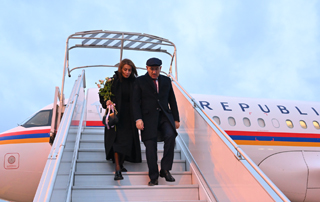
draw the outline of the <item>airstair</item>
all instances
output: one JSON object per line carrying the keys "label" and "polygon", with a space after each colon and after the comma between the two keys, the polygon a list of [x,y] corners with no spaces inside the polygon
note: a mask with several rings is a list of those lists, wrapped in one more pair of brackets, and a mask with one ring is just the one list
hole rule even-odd
{"label": "airstair", "polygon": [[[148,170],[145,158],[145,149],[143,143],[141,144],[143,163],[125,163],[128,172],[123,172],[124,180],[114,182],[114,163],[105,159],[104,146],[104,128],[85,126],[88,116],[87,112],[89,96],[86,92],[85,73],[84,69],[76,81],[66,106],[50,153],[34,199],[35,202],[45,201],[56,202],[108,201],[166,201],[187,202],[202,201],[289,201],[283,194],[220,127],[215,124],[213,120],[205,114],[194,99],[182,88],[176,79],[171,73],[171,67],[168,76],[171,77],[179,108],[181,124],[176,140],[175,155],[172,173],[176,180],[175,182],[166,182],[163,178],[159,178],[159,186],[147,186],[148,180]],[[158,156],[160,160],[163,152],[163,144],[158,142]],[[118,45],[122,48],[126,46],[123,42]],[[149,38],[155,37],[156,40],[161,39],[148,34]],[[90,39],[94,38],[94,33],[90,33]],[[125,38],[122,34],[122,40],[128,40],[129,37]],[[88,33],[82,33],[82,38]],[[63,92],[60,97],[63,101]],[[126,35],[134,35],[132,32]],[[148,45],[150,49],[155,48]],[[134,41],[142,35],[140,34]]]}
{"label": "airstair", "polygon": [[[74,184],[72,188],[72,201],[78,202],[87,201],[161,201],[165,200],[174,201],[199,201],[199,185],[192,183],[192,173],[186,170],[186,160],[181,159],[181,151],[177,148],[175,152],[175,156],[172,173],[176,178],[177,181],[173,183],[168,183],[162,178],[159,179],[159,185],[154,187],[147,186],[148,181],[147,166],[145,158],[143,143],[141,144],[143,160],[142,163],[124,163],[129,172],[123,172],[124,180],[118,181],[113,181],[115,167],[113,163],[105,160],[104,146],[103,141],[103,128],[98,129],[86,127],[81,136],[75,175],[74,176]],[[54,201],[64,201],[64,194],[54,194],[53,196],[58,197]],[[159,157],[162,156],[162,152],[163,144],[159,143]],[[58,188],[64,189],[64,182]]]}

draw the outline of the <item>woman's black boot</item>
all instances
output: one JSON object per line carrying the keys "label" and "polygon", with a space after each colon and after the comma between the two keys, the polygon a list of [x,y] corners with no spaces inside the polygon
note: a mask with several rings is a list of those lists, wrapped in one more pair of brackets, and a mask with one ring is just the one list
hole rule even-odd
{"label": "woman's black boot", "polygon": [[115,173],[114,180],[122,180],[124,179],[122,175],[120,166],[119,161],[119,154],[115,152],[114,154],[115,158],[115,162],[116,166],[115,169]]}
{"label": "woman's black boot", "polygon": [[114,181],[115,180],[123,180],[124,179],[122,175],[121,171],[115,171]]}

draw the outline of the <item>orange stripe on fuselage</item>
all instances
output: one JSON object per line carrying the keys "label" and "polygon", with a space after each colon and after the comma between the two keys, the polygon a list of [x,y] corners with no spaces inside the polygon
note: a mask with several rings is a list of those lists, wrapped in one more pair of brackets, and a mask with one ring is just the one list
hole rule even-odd
{"label": "orange stripe on fuselage", "polygon": [[28,139],[22,139],[6,140],[0,141],[0,145],[7,144],[15,144],[30,143],[49,143],[49,138],[32,138]]}

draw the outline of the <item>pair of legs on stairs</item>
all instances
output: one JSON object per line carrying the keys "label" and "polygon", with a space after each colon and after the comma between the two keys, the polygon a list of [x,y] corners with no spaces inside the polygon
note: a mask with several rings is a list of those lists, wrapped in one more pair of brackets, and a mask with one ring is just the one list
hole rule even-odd
{"label": "pair of legs on stairs", "polygon": [[158,185],[158,176],[163,177],[167,180],[165,181],[174,182],[175,180],[170,173],[171,168],[172,170],[174,155],[174,151],[176,134],[170,123],[170,122],[165,119],[166,120],[161,122],[163,123],[159,123],[159,129],[161,132],[163,136],[164,142],[164,151],[160,166],[161,168],[160,172],[159,174],[158,165],[157,140],[157,137],[156,137],[152,139],[146,140],[143,142],[146,148],[146,156],[149,173],[150,182],[147,184],[150,186]]}
{"label": "pair of legs on stairs", "polygon": [[120,172],[125,172],[127,171],[124,167],[123,165],[125,157],[123,154],[115,152],[114,154],[115,162],[115,173],[114,180],[122,180],[123,178],[122,173]]}

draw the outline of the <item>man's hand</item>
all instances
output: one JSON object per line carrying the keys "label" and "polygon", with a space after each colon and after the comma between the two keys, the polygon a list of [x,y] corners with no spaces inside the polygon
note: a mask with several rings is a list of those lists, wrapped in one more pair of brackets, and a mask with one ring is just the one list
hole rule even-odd
{"label": "man's hand", "polygon": [[143,119],[139,119],[136,121],[136,125],[137,129],[142,130],[144,129],[144,124],[142,120]]}
{"label": "man's hand", "polygon": [[176,121],[175,122],[175,126],[177,130],[180,126],[180,122]]}

